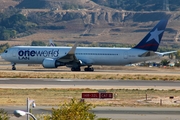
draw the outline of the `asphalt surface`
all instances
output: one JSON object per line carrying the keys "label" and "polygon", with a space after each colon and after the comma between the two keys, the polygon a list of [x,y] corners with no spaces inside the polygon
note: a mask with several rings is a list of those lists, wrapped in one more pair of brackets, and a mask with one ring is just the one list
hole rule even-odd
{"label": "asphalt surface", "polygon": [[[97,115],[98,118],[110,118],[113,120],[180,120],[180,109],[178,108],[166,108],[148,107],[97,107],[91,110]],[[44,113],[45,114],[51,113],[52,106],[37,106],[36,108],[32,108],[32,113],[35,115]],[[2,108],[9,112],[8,113],[12,115],[14,110],[22,110],[26,111],[26,110],[25,106],[18,106],[20,107],[14,106],[3,106],[0,108]],[[25,120],[26,118],[27,117],[16,118],[12,116],[11,119],[12,120]]]}
{"label": "asphalt surface", "polygon": [[[65,79],[40,79],[12,78],[0,78],[0,88],[22,88],[20,89],[33,88],[79,88],[106,89],[112,89],[110,88],[119,89],[152,89],[150,88],[157,89],[175,89],[180,90],[180,82],[178,81],[158,81],[136,80],[87,80]],[[164,108],[144,107],[98,107],[92,110],[99,118],[112,118],[112,120],[180,120],[180,108]],[[8,113],[12,115],[10,120],[26,120],[26,115],[25,117],[17,118],[13,116],[12,114],[14,110],[20,109],[21,110],[26,110],[26,106],[0,106],[0,108],[2,108],[9,112]],[[38,106],[32,110],[34,115],[35,114],[50,113],[51,107],[44,106],[40,106],[36,105]],[[165,74],[167,73],[163,73],[161,74]]]}
{"label": "asphalt surface", "polygon": [[[102,88],[115,88],[144,89],[150,88],[161,89],[180,89],[180,82],[176,81],[155,81],[135,80],[136,81],[130,80],[82,80],[60,79],[22,79],[18,78],[14,79],[10,78],[1,78],[0,81],[0,88],[31,88],[43,88],[52,87],[50,88],[56,87],[60,88],[62,87],[67,88],[71,88],[75,87],[80,88],[95,88],[93,89]],[[92,110],[99,118],[112,118],[112,120],[180,120],[180,109],[178,108],[164,108],[144,107],[98,107]],[[50,113],[50,111],[52,107],[38,106],[32,110],[34,114]],[[2,108],[6,110],[10,114],[12,114],[14,110],[18,110],[17,109],[26,111],[26,106],[0,106],[0,108]],[[17,118],[12,116],[10,120],[24,120],[27,118],[25,117]]]}
{"label": "asphalt surface", "polygon": [[160,81],[136,80],[83,80],[65,79],[39,79],[31,78],[33,79],[19,78],[0,78],[0,88],[19,88],[23,89],[28,88],[85,88],[100,89],[104,88],[105,89],[117,88],[118,89],[156,89],[175,89],[180,90],[180,81]]}

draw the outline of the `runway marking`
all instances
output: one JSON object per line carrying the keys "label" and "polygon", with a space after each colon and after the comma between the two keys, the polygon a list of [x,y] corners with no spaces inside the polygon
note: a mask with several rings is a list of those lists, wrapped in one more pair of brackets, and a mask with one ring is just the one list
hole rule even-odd
{"label": "runway marking", "polygon": [[72,81],[74,80],[66,79],[55,79],[55,81]]}
{"label": "runway marking", "polygon": [[67,79],[45,79],[42,81],[61,81],[59,82],[63,81],[61,82],[65,81],[63,82],[69,81],[73,81],[75,80]]}
{"label": "runway marking", "polygon": [[0,82],[1,81],[11,80],[9,78],[0,78]]}

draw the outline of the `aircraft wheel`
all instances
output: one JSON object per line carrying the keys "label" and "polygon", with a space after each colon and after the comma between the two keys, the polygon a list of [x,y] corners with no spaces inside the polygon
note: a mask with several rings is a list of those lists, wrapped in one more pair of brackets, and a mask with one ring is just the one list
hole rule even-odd
{"label": "aircraft wheel", "polygon": [[12,65],[12,70],[16,70],[16,66],[15,68],[16,63],[11,63]]}
{"label": "aircraft wheel", "polygon": [[73,67],[72,66],[71,71],[75,71],[75,68]]}
{"label": "aircraft wheel", "polygon": [[88,68],[84,68],[84,71],[88,71]]}
{"label": "aircraft wheel", "polygon": [[94,70],[93,66],[92,68],[87,68],[89,67],[85,68],[84,67],[84,71],[94,71]]}
{"label": "aircraft wheel", "polygon": [[72,66],[71,71],[81,71],[80,67],[75,68],[73,67]]}
{"label": "aircraft wheel", "polygon": [[16,70],[16,67],[14,66],[13,65],[12,70]]}
{"label": "aircraft wheel", "polygon": [[80,67],[77,67],[75,71],[81,71]]}
{"label": "aircraft wheel", "polygon": [[94,68],[92,66],[91,71],[94,71]]}

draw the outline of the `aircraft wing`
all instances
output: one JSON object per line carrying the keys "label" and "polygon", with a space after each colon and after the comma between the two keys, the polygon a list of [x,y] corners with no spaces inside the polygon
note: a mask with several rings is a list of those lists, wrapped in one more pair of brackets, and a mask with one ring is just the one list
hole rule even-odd
{"label": "aircraft wing", "polygon": [[64,63],[73,62],[78,62],[80,61],[76,58],[75,53],[75,52],[77,45],[77,41],[75,44],[66,55],[62,57],[57,59],[59,61]]}

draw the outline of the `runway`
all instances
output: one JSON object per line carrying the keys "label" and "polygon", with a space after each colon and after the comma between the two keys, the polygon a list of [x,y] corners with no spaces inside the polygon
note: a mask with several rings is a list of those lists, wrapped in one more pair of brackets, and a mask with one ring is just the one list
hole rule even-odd
{"label": "runway", "polygon": [[[166,81],[160,80],[156,81],[152,80],[91,80],[85,79],[87,80],[73,79],[39,79],[31,78],[33,79],[23,78],[0,78],[0,88],[11,88],[19,89],[47,88],[81,88],[102,89],[154,89],[165,89],[163,90],[173,89],[180,90],[180,81]],[[179,108],[168,108],[140,107],[96,107],[93,111],[98,117],[103,118],[112,118],[112,120],[180,120],[180,112]],[[49,113],[52,107],[46,106],[38,106],[38,104],[36,108],[32,110],[34,114]],[[8,113],[12,114],[14,110],[18,109],[22,110],[26,110],[26,106],[0,106],[0,108],[2,108],[9,112]],[[25,117],[19,118],[11,117],[11,119],[9,120],[23,120],[27,118]],[[148,73],[152,74],[156,73],[156,71],[151,71]],[[42,72],[48,72],[48,70],[42,70]],[[104,74],[108,73],[107,70]],[[100,73],[98,72],[100,71],[96,72],[94,73]],[[137,71],[140,73],[142,71]],[[164,74],[168,74],[166,73],[161,73]],[[114,72],[112,71],[108,71],[110,72]],[[171,72],[168,73],[171,74]],[[176,74],[178,74],[177,71]],[[121,72],[122,74],[122,69]],[[55,71],[58,72],[60,71]]]}
{"label": "runway", "polygon": [[67,79],[37,79],[31,78],[33,79],[21,78],[0,78],[0,88],[9,88],[22,89],[31,88],[29,89],[36,88],[82,88],[101,89],[143,89],[165,89],[163,90],[173,89],[180,90],[180,81],[165,81],[141,80],[85,80]]}
{"label": "runway", "polygon": [[[97,107],[92,109],[92,112],[96,114],[98,118],[110,118],[113,120],[180,120],[180,113],[179,108],[167,108],[149,107]],[[37,106],[36,108],[32,108],[32,113],[36,115],[36,114],[40,114],[45,113],[43,114],[51,113],[52,106]],[[13,111],[16,110],[22,110],[26,111],[26,110],[25,106],[15,106],[17,107],[2,106],[3,109],[7,111],[8,111],[9,114],[13,114]],[[27,118],[25,117],[21,117],[23,118],[18,118],[18,120],[23,120]],[[17,120],[17,118],[13,117],[12,116],[11,120]]]}
{"label": "runway", "polygon": [[[69,79],[41,79],[13,78],[0,78],[0,88],[7,88],[24,89],[31,88],[29,89],[38,88],[81,88],[102,89],[112,89],[110,88],[117,89],[165,89],[175,89],[180,90],[180,81],[164,81],[136,80],[91,80]],[[96,108],[92,110],[98,117],[103,118],[112,118],[112,120],[180,120],[180,112],[179,108],[168,108],[140,107],[96,107]],[[38,106],[38,104],[36,108],[32,110],[34,114],[49,113],[52,107],[50,106]],[[26,110],[26,106],[0,106],[0,108],[2,108],[6,110],[10,114],[12,114],[14,110],[18,109],[22,110]],[[21,117],[23,118],[18,118],[18,120],[23,120],[27,118],[25,117]],[[12,116],[10,120],[17,120],[17,118],[13,117]]]}

